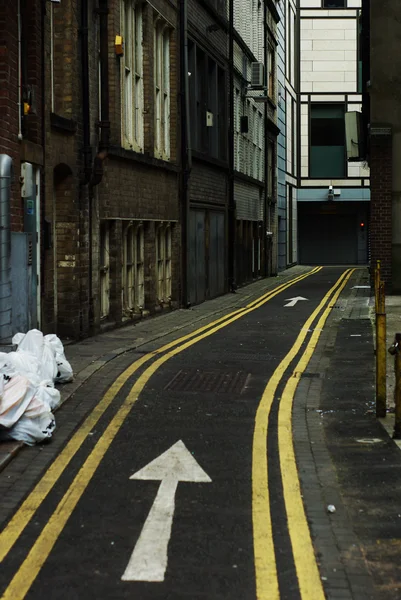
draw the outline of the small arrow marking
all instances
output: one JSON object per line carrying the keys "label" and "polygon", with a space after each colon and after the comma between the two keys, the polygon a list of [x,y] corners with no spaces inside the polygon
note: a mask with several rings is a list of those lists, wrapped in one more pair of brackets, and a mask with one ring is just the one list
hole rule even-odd
{"label": "small arrow marking", "polygon": [[284,305],[284,307],[291,307],[295,306],[298,301],[305,301],[308,299],[301,297],[294,297],[296,298],[287,299],[288,304]]}
{"label": "small arrow marking", "polygon": [[179,441],[168,450],[129,478],[136,480],[157,480],[161,481],[157,495],[132,554],[126,569],[122,577],[123,581],[137,581],[160,582],[164,580],[168,559],[168,545],[170,538],[175,506],[175,494],[179,481],[202,483],[208,483],[212,480],[199,465],[181,440]]}

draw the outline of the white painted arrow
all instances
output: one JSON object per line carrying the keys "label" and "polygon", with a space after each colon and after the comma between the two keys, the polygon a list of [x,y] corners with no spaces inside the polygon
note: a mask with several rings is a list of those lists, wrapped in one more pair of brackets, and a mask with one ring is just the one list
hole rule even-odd
{"label": "white painted arrow", "polygon": [[187,449],[182,441],[178,441],[168,450],[130,477],[130,479],[141,480],[160,480],[161,482],[157,495],[132,554],[126,569],[122,577],[123,581],[138,581],[159,582],[164,580],[168,557],[167,551],[170,538],[175,506],[175,494],[179,481],[202,483],[211,482],[210,478],[199,465]]}
{"label": "white painted arrow", "polygon": [[304,301],[308,299],[301,297],[294,297],[296,298],[287,299],[286,301],[290,302],[283,307],[291,307],[295,306],[298,301]]}

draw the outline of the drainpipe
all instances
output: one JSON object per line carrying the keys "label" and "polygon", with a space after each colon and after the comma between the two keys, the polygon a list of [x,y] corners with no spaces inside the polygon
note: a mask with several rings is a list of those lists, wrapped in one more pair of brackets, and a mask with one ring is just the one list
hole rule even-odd
{"label": "drainpipe", "polygon": [[0,342],[9,342],[12,334],[12,322],[11,324],[12,310],[11,281],[11,269],[10,265],[11,255],[11,239],[10,216],[10,192],[12,173],[12,160],[10,156],[1,153],[0,158],[0,314],[1,318],[0,333]]}
{"label": "drainpipe", "polygon": [[90,110],[89,97],[90,93],[89,80],[89,63],[88,56],[89,52],[88,43],[88,0],[81,0],[81,51],[82,73],[82,90],[83,144],[84,168],[84,178],[82,182],[84,186],[89,183],[92,172],[92,149],[90,143]]}
{"label": "drainpipe", "polygon": [[[93,289],[92,278],[93,280],[93,254],[92,250],[93,244],[93,209],[94,187],[100,184],[102,180],[104,172],[103,164],[108,154],[110,135],[109,104],[109,83],[108,60],[108,17],[109,11],[108,4],[108,0],[99,0],[99,6],[96,12],[99,16],[100,54],[100,67],[101,87],[100,106],[101,118],[99,123],[100,131],[100,137],[98,147],[98,151],[94,159],[91,175],[89,182],[89,205],[88,209],[89,215],[88,221],[89,245],[89,314],[89,326],[92,327],[94,322]],[[86,10],[85,15],[86,30],[87,32],[87,0],[85,0]],[[88,124],[88,148],[90,141],[90,130]],[[86,54],[88,54],[88,42],[86,36]],[[89,81],[88,83],[88,102],[89,100]]]}
{"label": "drainpipe", "polygon": [[[265,146],[264,161],[264,229],[264,274],[267,278],[270,274],[269,263],[272,245],[270,241],[270,236],[267,236],[267,231],[271,232],[270,213],[270,204],[268,200],[268,140],[267,117],[267,105],[265,105],[264,126],[264,142]],[[268,85],[268,48],[267,41],[268,37],[267,22],[267,2],[263,2],[264,10],[264,83],[266,90]]]}
{"label": "drainpipe", "polygon": [[229,65],[229,111],[228,158],[229,167],[228,210],[228,277],[229,291],[234,292],[236,288],[235,275],[235,216],[234,181],[234,0],[229,0],[229,55],[228,59]]}
{"label": "drainpipe", "polygon": [[99,16],[100,50],[100,66],[101,88],[100,102],[101,108],[101,118],[98,124],[100,128],[100,137],[98,147],[98,151],[94,160],[91,178],[89,182],[90,193],[93,197],[93,188],[102,181],[103,173],[103,161],[107,158],[110,141],[109,99],[109,83],[108,60],[108,17],[109,11],[108,4],[108,0],[99,0],[99,8],[96,10]]}
{"label": "drainpipe", "polygon": [[22,61],[21,54],[22,37],[21,26],[21,13],[20,0],[18,0],[17,7],[18,36],[18,100],[17,104],[18,108],[18,140],[23,140],[22,131],[22,84],[21,77],[22,79],[21,59]]}
{"label": "drainpipe", "polygon": [[180,180],[181,196],[181,306],[187,309],[190,305],[188,290],[188,242],[189,220],[189,203],[188,184],[192,166],[192,156],[190,126],[189,89],[188,60],[188,5],[187,0],[180,0],[180,60],[181,114],[181,176]]}
{"label": "drainpipe", "polygon": [[101,131],[99,145],[99,152],[108,151],[109,146],[110,132],[109,107],[109,84],[108,61],[108,46],[109,42],[108,37],[108,16],[109,12],[108,5],[108,0],[99,0],[99,7],[98,9],[100,29],[100,60],[101,82],[101,120],[100,125]]}

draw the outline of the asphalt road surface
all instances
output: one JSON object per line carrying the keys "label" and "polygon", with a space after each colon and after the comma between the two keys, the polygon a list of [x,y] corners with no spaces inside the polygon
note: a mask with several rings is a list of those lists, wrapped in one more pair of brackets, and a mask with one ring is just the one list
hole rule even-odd
{"label": "asphalt road surface", "polygon": [[121,373],[46,471],[0,535],[0,589],[4,599],[99,599],[178,600],[182,599],[279,600],[324,600],[325,593],[304,508],[293,444],[292,404],[297,386],[307,368],[327,318],[340,295],[348,292],[353,269],[319,267],[261,296],[259,300],[165,346],[151,345],[132,355],[131,365]]}

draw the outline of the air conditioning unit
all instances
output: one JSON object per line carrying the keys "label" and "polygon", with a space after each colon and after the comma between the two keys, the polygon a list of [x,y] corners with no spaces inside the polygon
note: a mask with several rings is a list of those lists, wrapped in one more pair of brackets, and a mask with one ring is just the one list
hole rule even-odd
{"label": "air conditioning unit", "polygon": [[263,88],[264,84],[264,66],[262,62],[251,62],[251,88]]}

